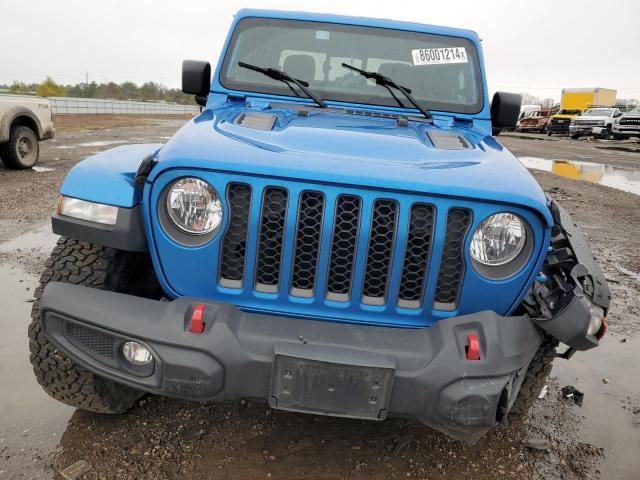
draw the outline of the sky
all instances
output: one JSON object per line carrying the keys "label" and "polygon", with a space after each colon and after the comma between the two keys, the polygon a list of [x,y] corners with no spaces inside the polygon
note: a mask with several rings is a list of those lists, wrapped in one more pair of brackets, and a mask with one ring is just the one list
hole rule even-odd
{"label": "sky", "polygon": [[640,1],[636,0],[424,0],[366,0],[227,0],[223,2],[208,0],[25,0],[0,0],[0,84],[9,84],[15,81],[38,82],[49,76],[64,84],[92,81],[136,82],[155,81],[170,87],[179,87],[181,62],[187,58],[207,60],[216,64],[234,13],[241,8],[263,8],[283,10],[297,10],[396,19],[475,30],[482,39],[490,91],[527,92],[539,97],[559,99],[562,88],[581,87],[601,87],[618,89],[618,98],[640,98]]}

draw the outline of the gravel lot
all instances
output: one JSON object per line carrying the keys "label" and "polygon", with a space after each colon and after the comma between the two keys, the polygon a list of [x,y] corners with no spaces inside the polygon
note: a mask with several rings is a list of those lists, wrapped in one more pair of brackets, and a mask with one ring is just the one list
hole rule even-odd
{"label": "gravel lot", "polygon": [[[147,395],[127,415],[103,416],[77,411],[51,400],[37,385],[29,367],[26,333],[31,296],[44,261],[55,239],[47,223],[61,181],[70,167],[88,155],[124,143],[164,142],[185,120],[153,120],[142,124],[93,130],[68,129],[42,145],[40,166],[55,169],[47,172],[5,170],[0,166],[0,295],[3,303],[0,321],[4,334],[0,341],[0,461],[0,478],[50,478],[80,459],[92,466],[85,479],[249,479],[280,478],[292,479],[451,478],[531,478],[572,479],[595,478],[635,479],[640,466],[640,386],[637,382],[640,360],[636,345],[640,345],[640,213],[638,196],[585,181],[567,179],[545,172],[533,172],[544,188],[564,205],[587,234],[596,255],[610,281],[614,298],[610,318],[610,332],[599,349],[576,354],[570,362],[556,360],[546,397],[536,402],[528,419],[501,426],[473,445],[460,443],[410,421],[394,419],[378,423],[320,417],[273,411],[261,403],[244,401],[231,404],[191,404]],[[589,161],[625,168],[640,168],[640,153],[635,142],[572,141],[559,137],[507,135],[498,139],[519,156]],[[585,392],[585,402],[582,408],[560,397],[560,387],[570,384]]]}

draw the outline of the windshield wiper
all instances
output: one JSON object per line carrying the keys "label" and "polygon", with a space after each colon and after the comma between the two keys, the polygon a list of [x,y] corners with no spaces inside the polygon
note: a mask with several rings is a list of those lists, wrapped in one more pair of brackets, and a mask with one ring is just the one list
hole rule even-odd
{"label": "windshield wiper", "polygon": [[[409,88],[399,85],[389,78],[379,73],[370,71],[366,71],[353,66],[346,63],[342,63],[342,66],[358,73],[366,78],[375,80],[376,84],[381,86],[394,88],[402,93],[412,105],[428,119],[432,119],[431,113],[427,110],[420,106],[413,96],[411,95],[411,91]],[[397,99],[392,93],[393,97]]]}
{"label": "windshield wiper", "polygon": [[294,83],[299,87],[301,91],[305,93],[307,97],[311,99],[322,108],[327,108],[327,106],[323,100],[314,93],[308,89],[309,83],[303,80],[297,79],[291,76],[285,72],[274,68],[265,68],[243,62],[237,62],[240,67],[255,71],[263,74],[275,80],[281,81],[287,84],[288,87],[293,91],[296,96],[300,96],[291,85],[290,82]]}

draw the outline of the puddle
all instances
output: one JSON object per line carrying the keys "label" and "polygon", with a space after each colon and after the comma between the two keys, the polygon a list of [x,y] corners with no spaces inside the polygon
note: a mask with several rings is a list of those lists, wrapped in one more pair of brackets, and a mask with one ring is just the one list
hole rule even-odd
{"label": "puddle", "polygon": [[0,451],[2,460],[0,464],[0,479],[11,478],[47,479],[53,476],[52,471],[45,471],[48,467],[50,454],[55,451],[74,409],[51,399],[38,385],[29,362],[29,356],[27,331],[32,303],[28,302],[37,283],[36,277],[28,274],[17,267],[1,264],[0,269],[0,296],[2,300],[2,309],[0,313],[0,327],[2,331],[0,342],[0,383],[2,390],[0,397]]}
{"label": "puddle", "polygon": [[13,238],[0,244],[0,252],[7,253],[11,253],[19,251],[26,251],[49,254],[56,244],[59,236],[52,233],[52,229],[50,221],[35,229]]}
{"label": "puddle", "polygon": [[87,142],[71,145],[64,145],[58,146],[55,148],[62,149],[71,149],[79,147],[99,147],[127,143],[123,140],[105,140],[103,141],[99,141]]}
{"label": "puddle", "polygon": [[579,425],[580,441],[593,444],[605,448],[605,457],[599,468],[602,473],[602,478],[621,479],[637,479],[637,473],[640,468],[640,383],[636,381],[639,373],[640,357],[640,337],[631,338],[623,336],[606,335],[599,347],[585,352],[577,352],[568,362],[558,358],[554,362],[552,376],[557,376],[561,386],[572,385],[585,394],[583,407],[571,406],[583,418]]}
{"label": "puddle", "polygon": [[559,160],[552,160],[534,157],[523,156],[518,158],[527,168],[536,169],[550,172],[556,175],[576,180],[584,180],[638,195],[640,195],[640,170],[628,170],[597,163],[577,161]]}
{"label": "puddle", "polygon": [[114,144],[119,144],[126,143],[126,141],[122,140],[112,140],[108,141],[106,140],[104,141],[98,141],[88,142],[77,144],[77,146],[84,147],[95,147],[106,146]]}

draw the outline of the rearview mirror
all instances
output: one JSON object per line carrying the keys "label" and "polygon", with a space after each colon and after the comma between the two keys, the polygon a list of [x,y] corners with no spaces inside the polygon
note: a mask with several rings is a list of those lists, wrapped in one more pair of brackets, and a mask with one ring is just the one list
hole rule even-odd
{"label": "rearview mirror", "polygon": [[490,108],[493,135],[497,135],[504,129],[512,129],[516,126],[520,112],[522,97],[518,94],[503,92],[496,92],[493,97]]}
{"label": "rearview mirror", "polygon": [[196,96],[196,102],[201,105],[206,102],[206,98],[209,94],[211,78],[211,67],[209,62],[190,60],[184,60],[182,64],[182,91],[188,94],[192,94]]}

